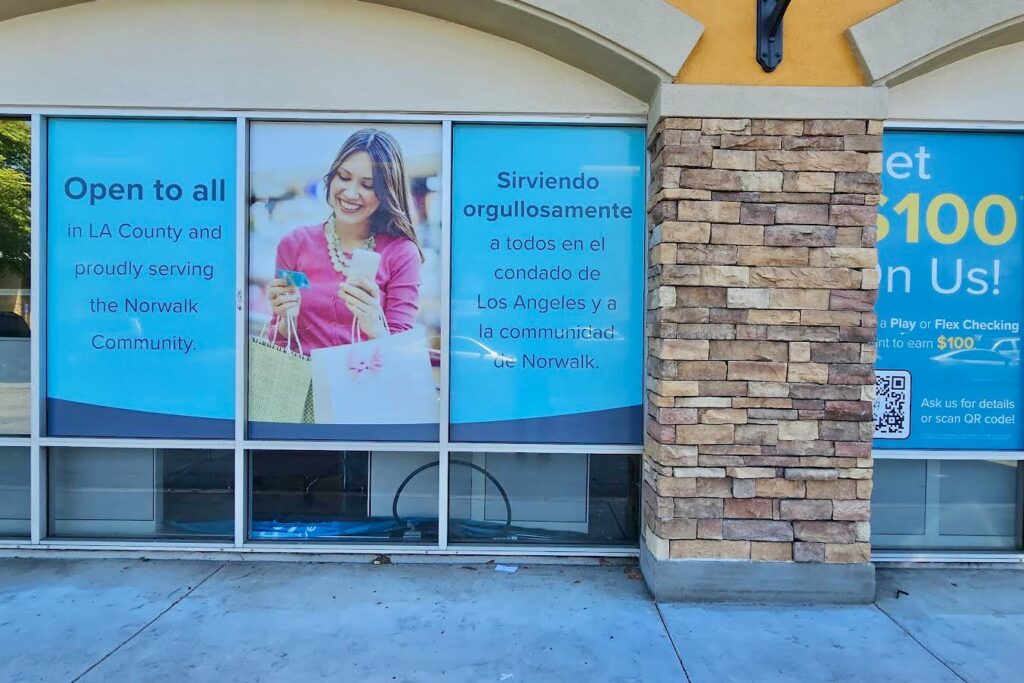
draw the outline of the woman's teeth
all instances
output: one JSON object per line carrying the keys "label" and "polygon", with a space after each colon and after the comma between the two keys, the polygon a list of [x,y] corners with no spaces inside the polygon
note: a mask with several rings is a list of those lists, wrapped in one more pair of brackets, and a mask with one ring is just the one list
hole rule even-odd
{"label": "woman's teeth", "polygon": [[349,212],[354,212],[359,210],[362,208],[361,204],[349,202],[340,199],[339,204],[342,209]]}

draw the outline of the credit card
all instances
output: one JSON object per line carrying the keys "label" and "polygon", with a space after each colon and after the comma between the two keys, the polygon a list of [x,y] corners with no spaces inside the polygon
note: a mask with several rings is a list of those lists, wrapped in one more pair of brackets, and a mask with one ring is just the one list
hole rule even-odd
{"label": "credit card", "polygon": [[284,279],[289,286],[293,286],[299,288],[310,288],[311,286],[308,276],[304,272],[287,270],[279,268],[276,272],[276,277],[280,279]]}

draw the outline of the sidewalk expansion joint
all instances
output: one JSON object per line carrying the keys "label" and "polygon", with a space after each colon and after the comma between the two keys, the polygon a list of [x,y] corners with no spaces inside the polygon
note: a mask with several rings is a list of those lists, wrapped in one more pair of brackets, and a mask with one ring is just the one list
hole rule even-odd
{"label": "sidewalk expansion joint", "polygon": [[940,663],[955,676],[965,683],[971,683],[944,660],[928,647],[902,624],[876,602],[872,605],[881,612],[901,630],[925,651]]}
{"label": "sidewalk expansion joint", "polygon": [[95,669],[146,630],[153,624],[195,591],[207,581],[224,568],[225,564],[221,563],[212,571],[184,593],[120,644],[105,655],[72,680],[71,683],[76,683]]}
{"label": "sidewalk expansion joint", "polygon": [[686,678],[687,683],[692,683],[692,680],[687,670],[680,652],[676,644],[662,612],[658,602],[654,600],[654,605],[670,643],[676,655],[683,673]]}

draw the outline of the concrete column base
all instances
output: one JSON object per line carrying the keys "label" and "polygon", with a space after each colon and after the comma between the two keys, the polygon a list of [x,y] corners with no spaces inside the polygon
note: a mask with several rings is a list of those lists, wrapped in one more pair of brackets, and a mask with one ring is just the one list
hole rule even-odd
{"label": "concrete column base", "polygon": [[711,602],[769,604],[869,604],[875,599],[875,569],[873,564],[840,564],[688,559],[684,560],[657,560],[641,540],[641,567],[647,586],[658,602]]}

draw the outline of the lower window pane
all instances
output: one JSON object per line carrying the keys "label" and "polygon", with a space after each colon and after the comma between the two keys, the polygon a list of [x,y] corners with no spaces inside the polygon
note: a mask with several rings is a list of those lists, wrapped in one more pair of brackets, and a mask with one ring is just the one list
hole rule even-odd
{"label": "lower window pane", "polygon": [[319,541],[347,541],[372,544],[389,543],[421,543],[435,545],[438,539],[438,458],[437,453],[345,451],[254,451],[250,453],[251,499],[250,537],[255,540],[312,542]]}
{"label": "lower window pane", "polygon": [[875,462],[872,508],[872,544],[877,549],[986,550],[1011,550],[1019,548],[1022,518],[1020,494],[1023,469],[1016,461],[950,460],[898,460],[882,459]]}
{"label": "lower window pane", "polygon": [[938,461],[940,479],[938,520],[939,534],[944,537],[966,537],[1000,539],[1010,539],[1010,547],[1017,531],[1017,478],[1018,463],[1010,461],[947,461]]}
{"label": "lower window pane", "polygon": [[877,459],[874,468],[874,482],[872,496],[872,531],[877,536],[905,535],[910,536],[925,534],[927,472],[928,461],[920,460],[899,460]]}
{"label": "lower window pane", "polygon": [[13,538],[29,537],[30,531],[30,453],[28,448],[16,447],[0,447],[0,537]]}
{"label": "lower window pane", "polygon": [[[28,279],[0,269],[0,435],[28,435],[30,430],[29,420],[30,392],[30,294]],[[4,265],[4,255],[0,253],[0,265]],[[7,235],[6,239],[13,239],[15,235]]]}
{"label": "lower window pane", "polygon": [[233,451],[212,450],[55,447],[48,450],[49,486],[49,536],[115,538],[233,538]]}
{"label": "lower window pane", "polygon": [[450,482],[449,540],[453,543],[574,545],[635,545],[638,541],[639,519],[639,455],[554,453],[475,453],[452,453],[448,477]]}

